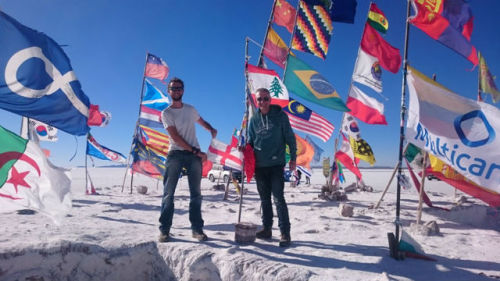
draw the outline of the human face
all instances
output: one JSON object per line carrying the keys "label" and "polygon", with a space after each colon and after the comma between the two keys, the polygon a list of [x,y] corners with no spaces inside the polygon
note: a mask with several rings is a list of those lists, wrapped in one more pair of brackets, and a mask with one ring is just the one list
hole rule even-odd
{"label": "human face", "polygon": [[264,91],[259,91],[256,95],[257,105],[262,113],[266,114],[269,110],[270,108],[271,98],[269,93]]}
{"label": "human face", "polygon": [[181,101],[184,91],[183,86],[181,83],[177,82],[173,82],[171,83],[170,83],[168,88],[168,92],[171,97],[173,101]]}

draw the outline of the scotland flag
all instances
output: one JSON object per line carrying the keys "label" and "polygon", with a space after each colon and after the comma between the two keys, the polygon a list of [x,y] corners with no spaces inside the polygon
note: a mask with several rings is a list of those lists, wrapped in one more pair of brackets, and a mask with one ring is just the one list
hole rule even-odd
{"label": "scotland flag", "polygon": [[89,99],[83,92],[75,74],[71,67],[69,59],[57,43],[44,34],[21,24],[0,10],[0,108],[24,116],[35,119],[74,135],[85,135],[89,130],[87,122],[89,107]]}

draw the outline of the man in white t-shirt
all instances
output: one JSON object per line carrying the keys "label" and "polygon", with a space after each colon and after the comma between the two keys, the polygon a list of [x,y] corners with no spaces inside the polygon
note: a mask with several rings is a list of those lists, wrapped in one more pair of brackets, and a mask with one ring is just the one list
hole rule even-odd
{"label": "man in white t-shirt", "polygon": [[193,237],[200,241],[204,241],[208,239],[207,235],[203,231],[204,222],[202,218],[201,211],[202,196],[200,188],[202,173],[202,163],[207,157],[205,153],[201,151],[196,135],[195,128],[195,123],[199,124],[210,132],[214,139],[217,134],[217,130],[215,129],[199,115],[198,111],[192,106],[182,102],[182,97],[184,93],[184,84],[182,80],[176,77],[171,79],[168,85],[168,92],[172,99],[172,104],[162,112],[162,121],[170,136],[171,142],[170,150],[167,157],[163,182],[164,184],[164,192],[161,206],[160,225],[160,233],[159,242],[165,242],[169,240],[174,210],[174,195],[177,184],[182,168],[186,168],[187,172],[190,193],[189,216]]}

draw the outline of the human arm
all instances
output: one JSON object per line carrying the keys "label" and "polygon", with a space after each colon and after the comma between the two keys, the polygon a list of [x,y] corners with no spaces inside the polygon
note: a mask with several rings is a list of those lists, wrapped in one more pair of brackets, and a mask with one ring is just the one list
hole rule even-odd
{"label": "human arm", "polygon": [[199,124],[203,127],[212,134],[212,138],[215,138],[217,134],[217,130],[214,128],[206,121],[200,116],[200,117],[197,122]]}
{"label": "human arm", "polygon": [[293,171],[296,169],[296,153],[297,149],[295,135],[292,129],[287,115],[283,113],[283,132],[285,140],[285,142],[289,147],[290,156],[289,167],[290,170]]}

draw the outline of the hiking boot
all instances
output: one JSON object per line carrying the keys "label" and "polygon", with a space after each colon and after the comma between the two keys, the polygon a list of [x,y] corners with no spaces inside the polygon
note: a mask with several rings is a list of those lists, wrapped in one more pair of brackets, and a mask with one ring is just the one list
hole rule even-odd
{"label": "hiking boot", "polygon": [[159,242],[163,243],[168,241],[170,237],[168,233],[161,233],[158,240]]}
{"label": "hiking boot", "polygon": [[256,238],[263,239],[270,239],[272,236],[272,229],[270,228],[264,228],[260,231],[256,232]]}
{"label": "hiking boot", "polygon": [[289,234],[281,234],[281,237],[279,242],[279,246],[282,247],[289,247],[291,243],[291,238]]}
{"label": "hiking boot", "polygon": [[196,239],[201,242],[201,241],[205,241],[208,240],[208,236],[202,231],[193,231],[192,233],[192,237]]}

